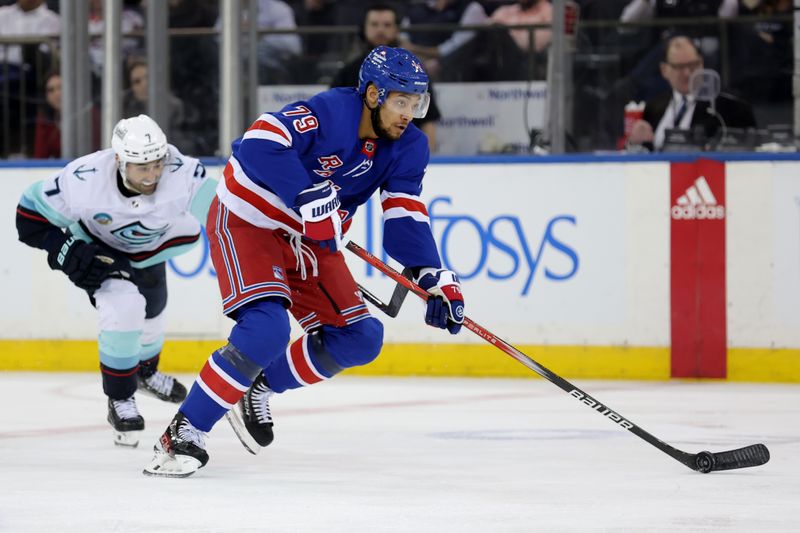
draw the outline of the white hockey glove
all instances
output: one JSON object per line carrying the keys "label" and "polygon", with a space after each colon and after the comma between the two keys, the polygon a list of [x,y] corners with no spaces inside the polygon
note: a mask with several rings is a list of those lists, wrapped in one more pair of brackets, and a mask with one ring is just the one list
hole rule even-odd
{"label": "white hockey glove", "polygon": [[426,267],[421,269],[416,283],[432,296],[428,298],[425,319],[426,324],[447,330],[452,334],[456,334],[460,331],[464,318],[464,301],[459,280],[456,274],[449,270]]}
{"label": "white hockey glove", "polygon": [[297,195],[295,208],[299,213],[303,222],[303,232],[309,239],[319,242],[320,246],[327,248],[332,252],[338,251],[342,244],[342,237],[341,218],[338,212],[340,201],[331,181],[327,181],[303,190]]}

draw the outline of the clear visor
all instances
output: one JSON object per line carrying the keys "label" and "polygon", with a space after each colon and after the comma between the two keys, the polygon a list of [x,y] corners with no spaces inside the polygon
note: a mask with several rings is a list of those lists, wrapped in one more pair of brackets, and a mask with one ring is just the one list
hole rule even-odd
{"label": "clear visor", "polygon": [[387,98],[384,104],[389,108],[397,113],[415,118],[424,118],[428,110],[430,102],[430,94],[426,92],[421,94],[407,93],[396,93],[392,92]]}

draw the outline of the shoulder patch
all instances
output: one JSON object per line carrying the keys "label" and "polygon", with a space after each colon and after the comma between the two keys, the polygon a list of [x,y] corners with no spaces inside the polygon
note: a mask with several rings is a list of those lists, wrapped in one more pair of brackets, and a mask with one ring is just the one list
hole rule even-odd
{"label": "shoulder patch", "polygon": [[173,160],[168,163],[164,166],[169,168],[171,173],[173,173],[177,171],[182,167],[184,163],[180,157],[175,157],[174,160]]}
{"label": "shoulder patch", "polygon": [[88,173],[92,174],[97,171],[97,167],[93,167],[89,168],[86,164],[82,164],[73,171],[73,175],[81,181],[86,181],[84,175]]}

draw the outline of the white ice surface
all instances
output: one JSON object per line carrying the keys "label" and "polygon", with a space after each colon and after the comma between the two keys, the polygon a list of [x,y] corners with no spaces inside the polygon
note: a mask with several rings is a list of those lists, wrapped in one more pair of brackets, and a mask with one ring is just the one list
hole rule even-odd
{"label": "white ice surface", "polygon": [[146,478],[140,471],[150,458],[152,445],[178,407],[140,395],[139,406],[148,424],[138,449],[123,449],[113,446],[98,374],[0,373],[0,532],[428,532],[673,531],[800,532],[800,386],[683,382],[578,382],[580,386],[656,436],[687,452],[720,451],[763,441],[770,449],[773,459],[763,467],[703,475],[689,469],[542,380],[338,378],[323,384],[273,397],[272,410],[276,420],[276,442],[256,457],[245,452],[224,419],[214,428],[208,441],[210,463],[189,479]]}

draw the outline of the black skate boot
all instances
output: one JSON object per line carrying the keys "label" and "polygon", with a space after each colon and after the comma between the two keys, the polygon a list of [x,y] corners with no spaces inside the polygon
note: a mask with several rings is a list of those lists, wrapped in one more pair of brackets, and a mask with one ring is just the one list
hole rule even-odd
{"label": "black skate boot", "polygon": [[262,372],[250,388],[234,407],[226,415],[227,419],[245,448],[252,454],[257,454],[261,448],[269,445],[273,440],[273,422],[269,405],[269,399],[273,392],[269,387]]}
{"label": "black skate boot", "polygon": [[171,422],[154,447],[154,456],[150,463],[143,471],[145,475],[165,477],[187,477],[203,467],[208,462],[209,456],[205,449],[205,439],[206,433],[194,427],[182,412],[178,412]]}
{"label": "black skate boot", "polygon": [[139,413],[135,402],[135,398],[132,395],[129,399],[119,400],[108,399],[108,414],[107,419],[113,429],[113,436],[115,445],[131,447],[137,447],[139,440],[139,435],[144,429],[144,422],[143,418]]}
{"label": "black skate boot", "polygon": [[139,390],[164,401],[175,403],[180,403],[186,398],[187,392],[186,388],[173,377],[165,374],[157,370],[145,369],[147,367],[142,366],[137,375]]}

